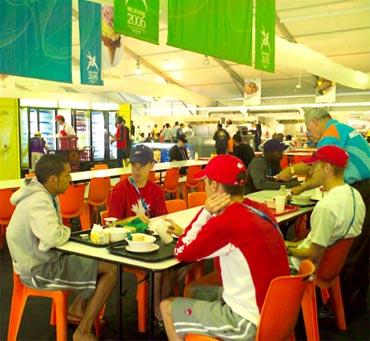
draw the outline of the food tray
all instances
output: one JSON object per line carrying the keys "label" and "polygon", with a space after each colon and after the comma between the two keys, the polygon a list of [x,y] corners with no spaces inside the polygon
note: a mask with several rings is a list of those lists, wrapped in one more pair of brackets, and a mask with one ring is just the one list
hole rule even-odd
{"label": "food tray", "polygon": [[109,252],[113,254],[118,255],[125,257],[142,261],[151,262],[157,262],[174,257],[173,251],[176,244],[176,240],[166,245],[161,244],[161,242],[157,240],[155,243],[161,246],[159,249],[155,251],[146,253],[136,253],[126,250],[127,242],[122,243],[119,245],[113,245],[108,247]]}
{"label": "food tray", "polygon": [[[96,247],[106,247],[110,246],[117,245],[124,243],[124,241],[113,242],[101,244],[98,244],[92,243],[90,237],[91,229],[89,230],[85,230],[72,232],[70,238],[68,239],[79,243],[80,243]],[[90,236],[89,237],[85,239],[81,238],[81,234],[87,234]]]}
{"label": "food tray", "polygon": [[285,205],[285,207],[284,212],[280,213],[276,213],[276,212],[277,211],[273,210],[275,216],[279,216],[287,214],[298,210],[299,208],[298,206],[292,205]]}

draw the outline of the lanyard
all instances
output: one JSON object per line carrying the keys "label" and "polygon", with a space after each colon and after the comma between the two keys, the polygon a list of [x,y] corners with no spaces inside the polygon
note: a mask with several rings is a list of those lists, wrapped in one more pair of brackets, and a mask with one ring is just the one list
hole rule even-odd
{"label": "lanyard", "polygon": [[150,218],[150,211],[148,205],[143,197],[142,197],[140,192],[133,178],[130,176],[128,179],[131,184],[132,185],[139,196],[139,198],[145,211]]}
{"label": "lanyard", "polygon": [[353,207],[353,215],[351,221],[347,230],[343,237],[340,239],[344,239],[349,232],[349,231],[353,224],[355,218],[356,208],[355,202],[354,191],[352,187],[350,186],[351,191],[352,195]]}
{"label": "lanyard", "polygon": [[271,219],[266,213],[251,206],[247,205],[243,203],[242,204],[242,205],[252,212],[259,216],[260,217],[264,220],[272,224],[279,232],[282,236],[282,233],[280,229],[278,224]]}

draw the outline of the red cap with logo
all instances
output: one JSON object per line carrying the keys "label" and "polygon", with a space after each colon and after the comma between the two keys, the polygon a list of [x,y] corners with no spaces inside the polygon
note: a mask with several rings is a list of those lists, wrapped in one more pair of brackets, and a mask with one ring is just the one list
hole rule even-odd
{"label": "red cap with logo", "polygon": [[226,154],[224,155],[219,155],[212,158],[204,169],[194,174],[194,179],[201,179],[205,177],[220,183],[230,185],[243,185],[246,179],[238,180],[238,175],[242,172],[247,172],[244,163],[238,158],[232,155]]}
{"label": "red cap with logo", "polygon": [[326,162],[339,167],[344,168],[346,167],[349,157],[348,153],[344,149],[334,145],[330,145],[326,146],[320,147],[314,155],[310,157],[306,158],[302,160],[304,163],[309,164],[315,163],[321,161]]}
{"label": "red cap with logo", "polygon": [[64,116],[62,115],[58,115],[54,118],[57,120],[64,120]]}

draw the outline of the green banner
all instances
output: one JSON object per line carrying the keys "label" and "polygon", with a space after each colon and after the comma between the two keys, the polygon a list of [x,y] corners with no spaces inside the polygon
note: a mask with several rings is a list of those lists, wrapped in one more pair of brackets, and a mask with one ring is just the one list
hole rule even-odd
{"label": "green banner", "polygon": [[22,1],[8,1],[0,0],[0,73],[64,82],[72,82],[71,62],[72,44],[71,30],[72,22],[72,4],[71,0],[44,0]]}
{"label": "green banner", "polygon": [[201,1],[197,0],[168,0],[168,39],[167,44],[183,49],[192,51],[215,57],[232,61],[243,64],[251,65],[252,57],[252,30],[253,8],[253,0],[205,0]]}
{"label": "green banner", "polygon": [[159,0],[114,0],[114,30],[119,33],[152,43],[159,44]]}
{"label": "green banner", "polygon": [[84,0],[79,0],[79,20],[80,42],[80,72],[81,84],[96,85],[103,85],[101,74],[101,5],[99,4]]}
{"label": "green banner", "polygon": [[255,34],[255,68],[264,71],[275,72],[275,0],[256,0],[256,16],[255,21],[256,25]]}

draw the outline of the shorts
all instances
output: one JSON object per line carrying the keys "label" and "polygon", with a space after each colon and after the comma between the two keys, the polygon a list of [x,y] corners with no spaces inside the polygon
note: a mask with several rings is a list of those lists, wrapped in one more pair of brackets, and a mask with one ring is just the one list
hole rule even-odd
{"label": "shorts", "polygon": [[97,274],[97,265],[99,261],[74,255],[63,254],[54,262],[43,264],[32,271],[34,275],[30,278],[23,278],[21,275],[21,280],[25,285],[39,289],[52,290],[69,290],[78,294],[84,299],[89,298],[94,292],[96,288]]}
{"label": "shorts", "polygon": [[199,286],[197,290],[193,289],[194,298],[176,298],[172,303],[172,315],[175,329],[177,334],[183,337],[189,333],[193,333],[212,336],[224,340],[254,340],[256,335],[256,325],[239,315],[233,312],[229,306],[222,300],[222,287],[216,286],[206,286],[208,287]]}

